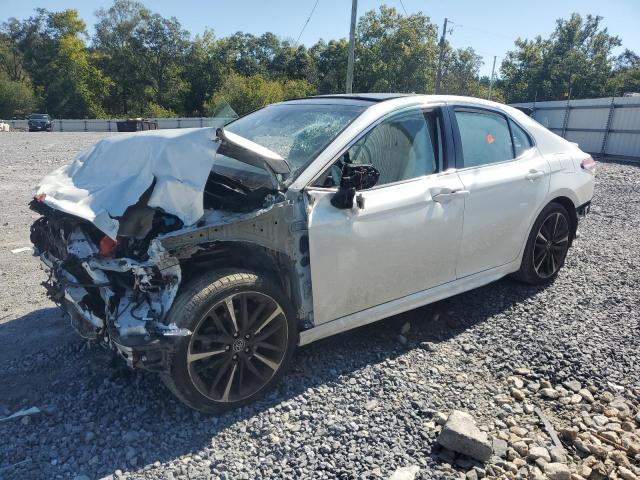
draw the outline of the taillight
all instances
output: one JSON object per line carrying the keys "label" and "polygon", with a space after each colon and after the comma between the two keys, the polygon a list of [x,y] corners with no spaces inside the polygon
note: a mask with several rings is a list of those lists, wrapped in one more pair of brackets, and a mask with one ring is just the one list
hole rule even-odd
{"label": "taillight", "polygon": [[581,161],[581,168],[589,172],[593,172],[595,170],[596,164],[596,163],[592,157],[588,157]]}
{"label": "taillight", "polygon": [[107,236],[104,236],[99,243],[99,252],[101,256],[106,257],[111,256],[116,249],[118,245],[118,241],[111,238]]}

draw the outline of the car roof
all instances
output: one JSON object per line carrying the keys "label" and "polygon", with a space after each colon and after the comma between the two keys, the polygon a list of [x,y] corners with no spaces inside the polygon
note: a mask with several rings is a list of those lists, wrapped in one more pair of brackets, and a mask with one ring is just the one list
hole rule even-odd
{"label": "car roof", "polygon": [[378,103],[403,97],[415,96],[415,94],[399,93],[354,93],[350,94],[334,94],[320,95],[290,100],[282,102],[284,104],[329,104],[354,105],[368,107]]}
{"label": "car roof", "polygon": [[417,95],[413,93],[351,93],[347,94],[338,94],[318,95],[309,98],[321,98],[350,99],[354,99],[367,101],[372,102],[379,102],[397,98],[415,95]]}
{"label": "car roof", "polygon": [[503,104],[475,97],[448,95],[420,94],[411,93],[353,93],[349,94],[335,94],[321,95],[285,101],[280,103],[287,104],[332,104],[355,105],[370,107],[383,103],[390,102],[398,106],[409,105],[417,102],[436,103],[444,102],[497,108],[503,110],[506,108],[512,110],[511,108]]}
{"label": "car roof", "polygon": [[384,114],[390,113],[396,109],[421,104],[449,104],[473,107],[484,107],[496,110],[512,116],[527,115],[522,112],[508,105],[476,97],[448,95],[444,95],[405,93],[355,93],[351,94],[340,94],[322,95],[286,101],[279,104],[300,105],[320,104],[329,105],[345,105],[361,107],[365,110],[374,109]]}

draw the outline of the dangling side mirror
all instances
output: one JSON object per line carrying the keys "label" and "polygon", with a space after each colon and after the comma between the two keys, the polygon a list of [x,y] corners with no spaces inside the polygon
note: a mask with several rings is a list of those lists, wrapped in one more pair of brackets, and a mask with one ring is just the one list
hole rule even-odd
{"label": "dangling side mirror", "polygon": [[349,209],[353,208],[353,202],[356,190],[365,190],[374,186],[378,181],[380,174],[378,170],[372,165],[368,164],[354,165],[349,163],[345,163],[342,168],[342,174],[339,189],[331,199],[331,204],[335,207],[341,209]]}

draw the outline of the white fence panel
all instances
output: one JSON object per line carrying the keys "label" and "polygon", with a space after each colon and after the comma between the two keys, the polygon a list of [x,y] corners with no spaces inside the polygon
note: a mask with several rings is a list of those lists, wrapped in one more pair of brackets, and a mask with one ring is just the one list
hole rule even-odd
{"label": "white fence panel", "polygon": [[[53,131],[60,132],[103,132],[117,132],[117,122],[125,119],[53,119]],[[234,118],[217,117],[213,118],[205,117],[185,118],[155,118],[145,120],[157,121],[159,129],[191,128],[212,127],[217,127],[225,125]],[[6,120],[12,130],[28,130],[28,125],[27,120]]]}
{"label": "white fence panel", "polygon": [[534,109],[532,117],[555,133],[564,137],[568,140],[578,143],[583,150],[596,155],[610,155],[640,160],[640,97],[610,97],[594,99],[583,99],[567,101],[553,101],[515,104],[513,106],[524,106]]}

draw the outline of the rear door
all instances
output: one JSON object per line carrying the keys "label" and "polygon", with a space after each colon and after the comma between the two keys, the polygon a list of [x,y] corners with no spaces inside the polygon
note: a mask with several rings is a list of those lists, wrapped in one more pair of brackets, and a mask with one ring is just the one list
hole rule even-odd
{"label": "rear door", "polygon": [[463,277],[509,263],[517,258],[524,243],[534,216],[549,190],[549,164],[535,147],[532,137],[520,126],[509,117],[496,110],[455,105],[450,111],[456,139],[457,164],[459,177],[469,194],[465,201],[464,225],[457,268],[457,278]]}
{"label": "rear door", "polygon": [[315,324],[320,324],[454,280],[457,253],[461,234],[464,202],[461,183],[455,171],[442,172],[444,118],[439,107],[428,111],[415,107],[389,116],[364,134],[346,150],[351,163],[372,163],[381,173],[378,184],[371,189],[357,192],[357,205],[352,209],[338,209],[330,203],[340,177],[332,178],[330,169],[307,189],[310,207],[309,226],[311,269]]}

